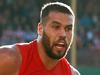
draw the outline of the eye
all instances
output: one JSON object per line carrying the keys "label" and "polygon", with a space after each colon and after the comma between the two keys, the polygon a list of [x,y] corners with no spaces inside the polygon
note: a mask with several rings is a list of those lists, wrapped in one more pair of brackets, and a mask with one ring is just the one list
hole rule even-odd
{"label": "eye", "polygon": [[58,29],[61,27],[58,25],[54,25],[53,28]]}
{"label": "eye", "polygon": [[60,24],[53,23],[52,26],[52,28],[57,29],[59,29],[60,28]]}
{"label": "eye", "polygon": [[72,25],[68,25],[65,29],[67,31],[71,31],[72,29]]}

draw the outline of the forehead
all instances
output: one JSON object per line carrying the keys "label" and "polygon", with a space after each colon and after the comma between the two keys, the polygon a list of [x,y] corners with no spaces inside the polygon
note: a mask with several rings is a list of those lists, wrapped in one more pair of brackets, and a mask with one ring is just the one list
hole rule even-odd
{"label": "forehead", "polygon": [[56,21],[64,25],[67,25],[72,24],[74,19],[72,15],[64,13],[53,11],[55,12],[50,12],[48,16],[50,21]]}

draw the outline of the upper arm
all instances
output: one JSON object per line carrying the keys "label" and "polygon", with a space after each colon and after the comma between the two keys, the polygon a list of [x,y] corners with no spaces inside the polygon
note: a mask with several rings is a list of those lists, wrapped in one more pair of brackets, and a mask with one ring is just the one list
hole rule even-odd
{"label": "upper arm", "polygon": [[70,65],[72,73],[72,75],[80,75],[80,74],[77,69],[76,69],[72,66]]}
{"label": "upper arm", "polygon": [[11,75],[17,72],[20,66],[20,62],[21,64],[20,59],[20,55],[17,50],[14,46],[14,45],[10,46],[4,46],[0,47],[0,75]]}

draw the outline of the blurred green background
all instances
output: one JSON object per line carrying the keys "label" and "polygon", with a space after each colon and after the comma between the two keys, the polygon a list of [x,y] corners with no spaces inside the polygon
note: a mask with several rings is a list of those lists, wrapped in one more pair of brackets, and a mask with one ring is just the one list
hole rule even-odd
{"label": "blurred green background", "polygon": [[[41,7],[44,3],[55,1],[58,1],[63,2],[71,6],[72,6],[73,3],[72,2],[76,1],[76,6],[74,9],[76,12],[76,25],[75,23],[76,29],[76,40],[75,38],[76,44],[75,43],[76,52],[76,56],[75,54],[76,59],[73,59],[77,62],[75,64],[77,69],[80,71],[81,75],[100,75],[100,0],[0,0],[0,45],[13,44],[17,42],[28,42],[36,38],[37,36],[37,32],[36,34],[37,28],[37,24],[39,21],[39,15]],[[70,62],[71,62],[71,55],[70,57],[71,52],[69,52],[68,56],[67,56]]]}

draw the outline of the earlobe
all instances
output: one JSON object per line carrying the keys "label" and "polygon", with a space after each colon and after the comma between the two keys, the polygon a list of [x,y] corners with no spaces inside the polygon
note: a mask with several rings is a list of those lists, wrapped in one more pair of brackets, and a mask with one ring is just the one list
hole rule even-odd
{"label": "earlobe", "polygon": [[38,35],[42,35],[43,31],[43,25],[40,23],[38,23]]}

